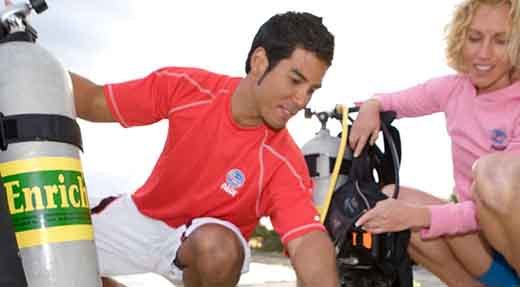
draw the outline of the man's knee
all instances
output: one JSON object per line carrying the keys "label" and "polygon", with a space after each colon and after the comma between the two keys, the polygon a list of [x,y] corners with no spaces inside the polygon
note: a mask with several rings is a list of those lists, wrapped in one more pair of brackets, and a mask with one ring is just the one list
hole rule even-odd
{"label": "man's knee", "polygon": [[187,268],[198,273],[203,277],[215,283],[238,280],[244,259],[244,251],[240,240],[235,233],[228,228],[218,224],[205,224],[194,231],[186,240],[181,247],[180,255],[182,262]]}
{"label": "man's knee", "polygon": [[474,185],[473,190],[475,197],[483,206],[501,214],[512,212],[513,208],[520,199],[520,156],[507,153],[498,153],[482,157],[475,164],[473,168]]}

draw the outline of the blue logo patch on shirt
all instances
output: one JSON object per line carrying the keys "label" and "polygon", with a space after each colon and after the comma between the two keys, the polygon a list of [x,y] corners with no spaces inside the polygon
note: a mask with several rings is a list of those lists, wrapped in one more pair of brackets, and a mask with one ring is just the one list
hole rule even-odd
{"label": "blue logo patch on shirt", "polygon": [[232,197],[234,197],[238,195],[238,191],[237,189],[243,186],[245,182],[245,178],[246,179],[244,174],[241,170],[237,169],[231,169],[226,175],[226,177],[225,182],[221,184],[220,188],[226,193]]}
{"label": "blue logo patch on shirt", "polygon": [[232,169],[227,173],[226,178],[226,182],[228,186],[234,189],[237,189],[243,186],[245,181],[245,176],[243,172],[241,170],[237,169]]}
{"label": "blue logo patch on shirt", "polygon": [[497,150],[503,150],[506,148],[507,144],[507,134],[504,130],[500,129],[492,129],[491,131],[491,135],[490,135],[492,143],[492,149]]}

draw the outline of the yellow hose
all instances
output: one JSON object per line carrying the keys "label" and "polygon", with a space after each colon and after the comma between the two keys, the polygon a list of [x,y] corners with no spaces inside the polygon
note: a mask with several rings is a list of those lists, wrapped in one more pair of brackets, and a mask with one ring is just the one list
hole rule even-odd
{"label": "yellow hose", "polygon": [[334,190],[335,190],[337,179],[339,175],[340,168],[342,163],[347,142],[348,132],[348,108],[343,105],[339,105],[335,107],[342,115],[342,134],[338,151],[333,171],[331,177],[323,208],[322,207],[320,216],[321,220],[321,223],[324,223],[330,204]]}

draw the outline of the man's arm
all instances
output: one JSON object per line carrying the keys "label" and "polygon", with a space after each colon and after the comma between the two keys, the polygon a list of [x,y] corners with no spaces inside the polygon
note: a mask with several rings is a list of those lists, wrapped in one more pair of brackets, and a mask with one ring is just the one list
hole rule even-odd
{"label": "man's arm", "polygon": [[85,78],[71,72],[70,73],[73,86],[75,105],[76,111],[79,117],[85,120],[96,122],[113,122],[115,121],[109,108],[104,93],[103,86],[98,85]]}
{"label": "man's arm", "polygon": [[336,265],[334,247],[327,234],[320,231],[314,231],[289,241],[287,245],[287,249],[293,266],[296,272],[300,286],[305,287],[317,286],[328,287],[335,287],[339,286]]}

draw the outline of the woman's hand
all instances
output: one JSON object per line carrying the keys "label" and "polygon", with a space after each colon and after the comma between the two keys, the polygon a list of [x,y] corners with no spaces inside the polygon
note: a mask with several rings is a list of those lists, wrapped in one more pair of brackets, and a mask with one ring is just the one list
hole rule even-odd
{"label": "woman's hand", "polygon": [[356,223],[356,226],[362,226],[363,229],[369,232],[376,234],[388,232],[395,232],[411,228],[425,227],[429,225],[429,211],[427,207],[415,205],[391,198],[377,202],[375,207],[371,209],[361,216]]}
{"label": "woman's hand", "polygon": [[372,99],[368,100],[361,105],[358,115],[352,126],[349,137],[349,143],[351,148],[354,152],[354,157],[356,157],[360,154],[367,142],[371,145],[373,145],[377,139],[380,128],[380,104],[378,100]]}

